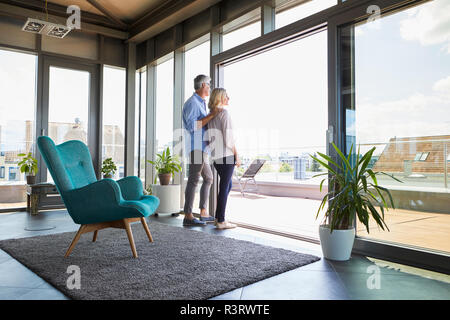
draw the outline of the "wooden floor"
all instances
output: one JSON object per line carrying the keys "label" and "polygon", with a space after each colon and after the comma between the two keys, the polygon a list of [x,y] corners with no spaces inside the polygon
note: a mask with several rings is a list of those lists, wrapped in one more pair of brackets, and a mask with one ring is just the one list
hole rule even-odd
{"label": "wooden floor", "polygon": [[[226,218],[232,221],[255,225],[276,230],[318,238],[318,229],[321,219],[316,220],[315,218],[320,201],[307,199],[265,196],[248,194],[244,197],[238,192],[232,191],[228,200],[226,214]],[[391,232],[377,228],[375,221],[371,221],[369,227],[370,234],[367,234],[364,225],[358,224],[357,229],[357,236],[365,237],[435,250],[439,251],[450,252],[450,214],[429,213],[398,209],[394,210],[390,209],[384,218]]]}

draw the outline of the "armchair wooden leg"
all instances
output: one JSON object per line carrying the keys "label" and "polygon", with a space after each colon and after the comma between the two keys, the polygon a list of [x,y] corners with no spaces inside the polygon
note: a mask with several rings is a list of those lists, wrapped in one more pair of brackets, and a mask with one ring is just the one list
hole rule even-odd
{"label": "armchair wooden leg", "polygon": [[95,242],[97,240],[98,230],[95,230],[94,233],[93,238],[93,242]]}
{"label": "armchair wooden leg", "polygon": [[123,221],[127,234],[130,244],[133,254],[134,258],[138,258],[136,250],[133,236],[129,221],[126,219],[123,220]]}
{"label": "armchair wooden leg", "polygon": [[86,227],[85,225],[81,225],[71,244],[67,251],[65,255],[65,257],[68,257],[72,251],[79,239],[84,232],[85,227]]}
{"label": "armchair wooden leg", "polygon": [[143,226],[148,237],[150,242],[153,242],[153,240],[148,226],[145,218],[143,217],[140,218],[140,219]]}

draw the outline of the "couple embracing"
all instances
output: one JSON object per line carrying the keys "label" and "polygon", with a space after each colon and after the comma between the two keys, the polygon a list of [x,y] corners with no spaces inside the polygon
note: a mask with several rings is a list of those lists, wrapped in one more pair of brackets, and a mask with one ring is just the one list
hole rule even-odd
{"label": "couple embracing", "polygon": [[[211,222],[219,229],[229,229],[237,226],[225,220],[225,212],[228,195],[231,189],[234,166],[240,167],[240,160],[234,142],[231,120],[229,113],[226,109],[229,99],[225,89],[219,87],[212,90],[207,109],[205,98],[210,94],[210,77],[203,75],[198,75],[194,80],[194,93],[185,103],[183,107],[183,124],[186,135],[186,152],[188,156],[189,170],[188,180],[185,192],[184,218],[183,225],[192,226],[203,226]],[[209,161],[210,153],[213,164],[218,173],[220,180],[215,217],[210,216],[206,211],[211,186],[213,182],[213,175]],[[203,181],[200,191],[200,219],[195,218],[192,213],[196,187],[197,187],[201,174]]]}

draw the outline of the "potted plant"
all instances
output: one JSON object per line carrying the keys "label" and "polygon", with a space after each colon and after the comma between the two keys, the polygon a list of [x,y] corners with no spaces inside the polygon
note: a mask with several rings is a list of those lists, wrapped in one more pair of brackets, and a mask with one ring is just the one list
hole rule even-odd
{"label": "potted plant", "polygon": [[17,156],[22,157],[22,159],[18,164],[20,167],[20,171],[26,175],[27,183],[28,184],[30,185],[35,184],[36,178],[36,174],[38,171],[38,165],[37,159],[33,158],[31,152],[27,153],[29,154],[21,153]]}
{"label": "potted plant", "polygon": [[147,195],[153,195],[153,190],[151,185],[149,186],[148,187],[144,189],[144,194]]}
{"label": "potted plant", "polygon": [[[316,220],[328,201],[328,207],[325,211],[324,221],[319,228],[319,233],[322,250],[325,258],[340,261],[346,261],[350,258],[355,236],[354,218],[356,217],[366,228],[369,234],[369,218],[373,218],[382,230],[389,229],[384,220],[384,211],[389,209],[386,199],[386,193],[389,198],[391,206],[394,209],[394,203],[390,191],[378,185],[376,176],[381,174],[386,175],[400,182],[402,182],[391,175],[381,172],[373,172],[368,166],[376,147],[374,147],[361,156],[359,150],[356,157],[352,156],[353,144],[346,158],[339,148],[333,143],[334,148],[338,155],[338,161],[334,161],[328,156],[319,152],[318,153],[321,158],[309,155],[316,161],[326,168],[329,172],[313,176],[328,175],[330,189],[328,193],[324,196],[317,212]],[[320,192],[323,185],[326,178],[320,182]],[[375,206],[379,207],[380,213]]]}
{"label": "potted plant", "polygon": [[112,178],[112,177],[115,173],[117,170],[117,168],[115,164],[112,159],[113,158],[106,158],[103,162],[101,171],[103,174],[103,178]]}
{"label": "potted plant", "polygon": [[[146,160],[154,166],[156,171],[157,171],[161,186],[162,185],[169,185],[172,175],[176,172],[181,172],[182,168],[179,160],[177,156],[171,156],[169,146],[167,149],[157,154],[157,158],[155,161]],[[156,176],[154,182],[156,185]]]}

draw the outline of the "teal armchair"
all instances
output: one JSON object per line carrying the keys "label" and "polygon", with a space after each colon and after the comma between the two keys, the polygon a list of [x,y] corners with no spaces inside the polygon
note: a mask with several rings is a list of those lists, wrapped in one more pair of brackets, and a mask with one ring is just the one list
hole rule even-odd
{"label": "teal armchair", "polygon": [[126,177],[117,181],[110,179],[97,180],[95,174],[89,149],[82,141],[73,140],[57,145],[47,136],[40,136],[37,140],[37,145],[58,190],[63,200],[69,214],[75,223],[81,225],[65,256],[68,257],[82,234],[94,231],[93,242],[97,240],[98,230],[110,227],[126,229],[133,255],[136,259],[137,254],[130,225],[130,222],[141,221],[150,242],[154,242],[145,219],[154,213],[160,203],[157,197],[144,195],[141,180],[135,176]]}

